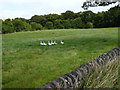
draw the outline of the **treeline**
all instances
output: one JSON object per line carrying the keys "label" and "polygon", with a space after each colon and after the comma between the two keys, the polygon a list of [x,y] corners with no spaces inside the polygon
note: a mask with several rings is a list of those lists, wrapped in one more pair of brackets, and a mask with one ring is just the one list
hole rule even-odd
{"label": "treeline", "polygon": [[64,13],[59,14],[61,15],[56,14],[40,15],[35,15],[31,17],[31,19],[20,18],[16,18],[11,20],[12,19],[5,19],[7,20],[3,21],[2,28],[2,32],[3,34],[8,33],[24,31],[33,31],[38,30],[55,29],[69,29],[74,28],[72,29],[87,28],[98,28],[115,27],[120,27],[120,8],[119,6],[115,6],[115,7],[109,9],[109,10],[105,12],[93,13],[92,11],[88,11],[75,13],[74,12],[69,10]]}

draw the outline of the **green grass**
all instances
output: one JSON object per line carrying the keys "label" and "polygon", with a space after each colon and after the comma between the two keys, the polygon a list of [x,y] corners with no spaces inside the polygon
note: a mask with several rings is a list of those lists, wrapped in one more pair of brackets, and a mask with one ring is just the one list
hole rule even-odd
{"label": "green grass", "polygon": [[[28,32],[23,32],[8,34],[3,35],[2,43],[3,45],[2,49],[3,55],[2,54],[3,68],[3,88],[36,88],[40,87],[46,83],[51,81],[60,76],[62,76],[67,73],[68,73],[81,65],[86,63],[90,61],[115,47],[117,47],[118,35],[118,28],[105,28],[101,29],[80,29],[56,30],[52,30]],[[46,46],[40,46],[39,44],[40,40],[48,41],[49,40],[55,40],[57,41],[64,40],[65,44],[66,45]]]}
{"label": "green grass", "polygon": [[93,72],[92,73],[89,78],[85,86],[83,87],[86,88],[120,88],[120,79],[119,81],[120,77],[119,74],[120,64],[119,66],[120,62],[119,60],[117,61],[116,61],[112,63],[110,63],[106,65],[105,66],[98,69]]}

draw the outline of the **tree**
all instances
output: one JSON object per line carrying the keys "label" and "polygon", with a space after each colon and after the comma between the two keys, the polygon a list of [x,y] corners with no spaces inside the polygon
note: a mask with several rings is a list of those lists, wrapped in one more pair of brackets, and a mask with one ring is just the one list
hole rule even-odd
{"label": "tree", "polygon": [[23,21],[28,23],[30,21],[24,18],[16,18],[14,19],[19,19]]}
{"label": "tree", "polygon": [[54,23],[54,28],[57,29],[63,29],[64,27],[63,23],[62,25],[62,20],[55,20]]}
{"label": "tree", "polygon": [[49,22],[54,22],[56,20],[61,18],[60,15],[56,14],[47,14],[49,15],[44,15],[44,16],[46,20],[46,22],[51,21]]}
{"label": "tree", "polygon": [[[30,18],[32,19],[16,18],[12,20],[8,19],[4,21],[3,22],[3,33],[17,32],[22,31],[38,30],[47,29],[51,29],[56,28],[54,29],[59,29],[80,28],[91,28],[93,27],[98,28],[115,27],[120,27],[120,7],[119,5],[112,8],[111,8],[107,11],[95,13],[91,12],[93,11],[89,11],[74,13],[74,12],[69,10],[63,13],[61,13],[61,15],[56,14],[40,15],[35,15]],[[86,4],[84,2],[84,4],[90,6],[88,7],[92,7],[92,4],[96,3],[98,7],[99,6],[106,5],[106,2],[102,2],[102,1],[106,1],[104,0],[87,0]],[[96,2],[99,1],[101,1],[100,2]],[[107,3],[109,4],[108,1]]]}
{"label": "tree", "polygon": [[115,6],[115,7],[109,9],[108,11],[104,12],[100,12],[96,14],[95,14],[94,19],[94,23],[93,23],[95,28],[96,27],[99,28],[97,27],[101,28],[112,27],[119,27],[120,25],[120,21],[119,23],[120,19],[119,16],[120,18],[120,7],[119,6]]}
{"label": "tree", "polygon": [[69,20],[62,20],[62,25],[63,25],[65,29],[67,29],[71,28],[71,24]]}
{"label": "tree", "polygon": [[74,19],[80,17],[81,17],[81,16],[83,12],[79,12],[77,13],[73,13],[75,14]]}
{"label": "tree", "polygon": [[93,22],[95,14],[91,11],[86,11],[81,14],[81,18],[84,23],[91,22]]}
{"label": "tree", "polygon": [[73,11],[67,10],[69,11],[65,11],[67,12],[61,14],[62,19],[64,20],[69,19],[74,19],[75,15]]}
{"label": "tree", "polygon": [[30,23],[31,25],[33,30],[42,30],[43,28],[44,27],[40,24],[34,23],[36,22],[32,22]]}
{"label": "tree", "polygon": [[32,29],[31,25],[30,24],[25,22],[26,21],[22,21],[21,19],[14,19],[13,22],[14,28],[16,32],[25,31],[31,31]]}
{"label": "tree", "polygon": [[45,25],[47,21],[48,20],[44,17],[46,16],[39,15],[41,16],[35,15],[33,16],[32,16],[30,20],[31,22],[35,22],[42,25],[42,26],[46,26]]}
{"label": "tree", "polygon": [[51,22],[46,22],[45,27],[49,29],[53,29],[53,23]]}
{"label": "tree", "polygon": [[93,28],[93,23],[89,22],[87,22],[85,26],[85,28]]}
{"label": "tree", "polygon": [[104,6],[107,6],[114,3],[119,2],[120,4],[120,0],[86,0],[86,2],[84,2],[82,8],[87,9],[90,7]]}
{"label": "tree", "polygon": [[101,12],[97,13],[99,14],[95,14],[94,19],[94,24],[93,22],[94,27],[99,28],[100,28],[104,27],[104,23],[103,25],[104,19],[104,12],[99,13]]}
{"label": "tree", "polygon": [[12,21],[9,19],[5,19],[7,20],[3,21],[2,26],[2,32],[3,34],[7,33],[11,33],[14,32],[14,27]]}
{"label": "tree", "polygon": [[0,20],[0,35],[2,32],[2,22],[3,22],[1,18]]}
{"label": "tree", "polygon": [[78,18],[76,18],[72,20],[71,19],[71,24],[72,26],[70,27],[75,28],[84,28],[84,23],[79,16]]}
{"label": "tree", "polygon": [[109,25],[117,27],[120,27],[120,8],[118,4],[117,6],[113,7],[108,10],[109,16],[110,19],[108,20],[112,20],[111,21]]}
{"label": "tree", "polygon": [[25,27],[23,31],[32,31],[32,26],[28,23],[24,22]]}
{"label": "tree", "polygon": [[23,21],[19,19],[14,19],[13,22],[14,28],[16,32],[18,32],[23,31],[25,26],[24,25]]}

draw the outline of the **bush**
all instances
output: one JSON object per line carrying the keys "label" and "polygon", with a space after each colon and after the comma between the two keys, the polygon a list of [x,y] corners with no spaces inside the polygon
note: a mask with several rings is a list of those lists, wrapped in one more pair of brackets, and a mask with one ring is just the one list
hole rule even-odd
{"label": "bush", "polygon": [[14,32],[14,27],[12,21],[10,19],[6,19],[2,24],[2,32],[3,34],[7,33],[11,33]]}
{"label": "bush", "polygon": [[51,22],[46,22],[46,23],[45,27],[49,29],[53,29],[53,23]]}
{"label": "bush", "polygon": [[85,27],[86,28],[93,28],[93,23],[89,22],[88,21]]}
{"label": "bush", "polygon": [[24,21],[25,29],[22,31],[32,31],[32,28],[30,24],[25,22]]}
{"label": "bush", "polygon": [[63,25],[65,29],[67,29],[71,28],[71,24],[69,20],[63,20]]}
{"label": "bush", "polygon": [[33,22],[29,23],[31,24],[33,30],[42,30],[43,28],[44,27],[40,24]]}
{"label": "bush", "polygon": [[62,20],[55,20],[54,23],[54,28],[57,29],[63,29],[64,27],[62,23],[61,24]]}
{"label": "bush", "polygon": [[79,16],[78,18],[76,18],[72,20],[71,19],[72,27],[75,28],[84,28],[84,23]]}
{"label": "bush", "polygon": [[26,22],[21,20],[22,19],[14,19],[13,22],[15,31],[17,32],[24,31],[31,31],[32,29],[31,25],[30,24]]}

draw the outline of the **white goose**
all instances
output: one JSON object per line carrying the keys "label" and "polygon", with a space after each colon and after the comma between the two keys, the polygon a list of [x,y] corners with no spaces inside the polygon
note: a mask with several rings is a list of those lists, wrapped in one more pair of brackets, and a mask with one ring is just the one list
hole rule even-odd
{"label": "white goose", "polygon": [[43,45],[43,41],[42,42],[41,40],[40,45]]}
{"label": "white goose", "polygon": [[51,41],[48,41],[48,45],[50,46],[53,45],[49,42]]}
{"label": "white goose", "polygon": [[61,40],[61,42],[59,43],[63,44],[65,43]]}
{"label": "white goose", "polygon": [[51,44],[54,45],[54,43],[51,39]]}
{"label": "white goose", "polygon": [[57,42],[54,41],[54,43],[53,41],[54,45],[57,45]]}
{"label": "white goose", "polygon": [[47,45],[44,41],[43,44],[45,47]]}

